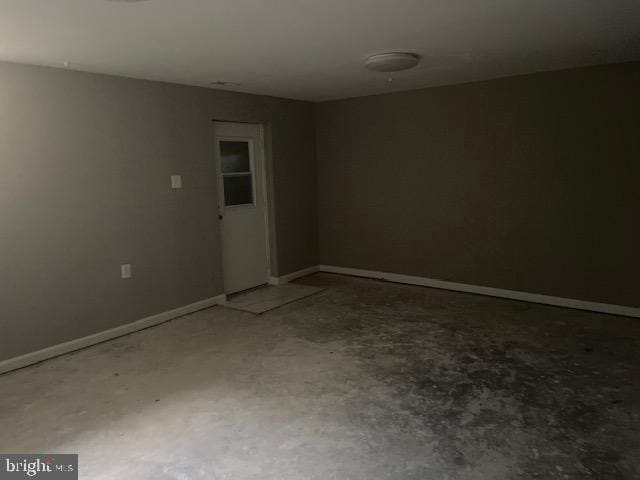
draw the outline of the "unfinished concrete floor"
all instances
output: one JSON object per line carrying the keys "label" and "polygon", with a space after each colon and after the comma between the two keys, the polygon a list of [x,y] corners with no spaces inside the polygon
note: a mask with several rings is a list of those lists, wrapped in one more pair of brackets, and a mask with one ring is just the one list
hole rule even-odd
{"label": "unfinished concrete floor", "polygon": [[301,281],[327,290],[260,315],[217,307],[0,377],[0,452],[80,453],[80,478],[96,480],[237,479],[585,479],[628,479],[640,477],[640,320],[630,319],[479,296],[318,273]]}

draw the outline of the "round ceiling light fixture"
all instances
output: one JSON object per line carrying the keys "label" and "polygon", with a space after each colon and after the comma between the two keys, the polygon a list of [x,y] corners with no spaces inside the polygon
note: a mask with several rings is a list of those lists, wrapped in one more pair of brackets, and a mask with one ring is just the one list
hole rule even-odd
{"label": "round ceiling light fixture", "polygon": [[365,59],[365,67],[371,70],[382,72],[393,72],[405,70],[413,68],[419,64],[420,56],[416,54],[407,52],[390,52],[388,53],[382,53],[371,55]]}

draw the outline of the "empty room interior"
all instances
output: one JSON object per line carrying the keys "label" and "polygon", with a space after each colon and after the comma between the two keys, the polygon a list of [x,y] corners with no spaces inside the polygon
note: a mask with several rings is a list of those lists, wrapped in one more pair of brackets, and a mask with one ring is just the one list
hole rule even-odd
{"label": "empty room interior", "polygon": [[640,5],[639,1],[373,0],[0,0],[0,478],[123,480],[378,480],[639,479],[640,473]]}

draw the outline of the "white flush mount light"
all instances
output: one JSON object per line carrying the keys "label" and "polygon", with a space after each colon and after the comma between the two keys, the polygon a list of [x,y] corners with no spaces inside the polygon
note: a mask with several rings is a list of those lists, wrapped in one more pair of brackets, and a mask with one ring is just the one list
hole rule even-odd
{"label": "white flush mount light", "polygon": [[418,65],[420,58],[417,54],[406,52],[390,52],[388,53],[380,53],[369,56],[365,61],[365,67],[373,71],[386,72],[395,72],[413,68]]}

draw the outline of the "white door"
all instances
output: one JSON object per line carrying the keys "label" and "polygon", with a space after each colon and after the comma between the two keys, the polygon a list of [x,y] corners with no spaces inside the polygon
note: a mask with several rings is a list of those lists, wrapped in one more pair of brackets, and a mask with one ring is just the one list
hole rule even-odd
{"label": "white door", "polygon": [[266,197],[264,154],[261,125],[255,124],[215,122],[215,155],[217,168],[219,200],[218,210],[221,228],[223,271],[225,293],[230,294],[264,284],[268,282],[269,270],[267,239]]}

